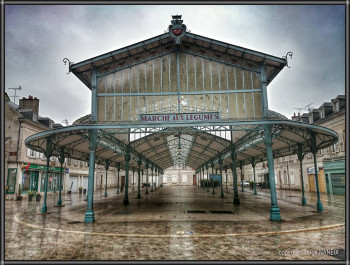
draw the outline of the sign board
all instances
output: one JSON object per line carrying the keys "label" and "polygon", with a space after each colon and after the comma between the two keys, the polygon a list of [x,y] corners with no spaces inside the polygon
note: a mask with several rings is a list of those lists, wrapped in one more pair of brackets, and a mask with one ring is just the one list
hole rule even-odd
{"label": "sign board", "polygon": [[[309,168],[307,168],[307,173],[310,174],[315,174],[315,168],[313,167]],[[317,167],[317,171],[319,172],[319,167]]]}
{"label": "sign board", "polygon": [[140,114],[140,122],[145,123],[157,123],[172,122],[191,123],[195,122],[212,121],[219,121],[220,117],[219,112],[206,112],[202,113],[176,113],[154,114]]}

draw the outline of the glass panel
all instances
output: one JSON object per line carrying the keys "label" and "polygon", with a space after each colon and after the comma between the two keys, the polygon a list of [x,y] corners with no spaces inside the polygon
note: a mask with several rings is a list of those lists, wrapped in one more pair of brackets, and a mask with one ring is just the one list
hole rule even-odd
{"label": "glass panel", "polygon": [[147,99],[147,113],[154,113],[154,96],[148,96],[146,97]]}
{"label": "glass panel", "polygon": [[123,120],[130,120],[130,108],[131,107],[130,98],[132,97],[128,96],[124,96],[123,99]]}
{"label": "glass panel", "polygon": [[252,88],[251,79],[251,72],[249,71],[245,71],[247,70],[243,71],[244,77],[244,89],[250,89]]}
{"label": "glass panel", "polygon": [[216,62],[211,62],[212,79],[212,90],[215,91],[219,90],[219,64]]}
{"label": "glass panel", "polygon": [[226,94],[222,94],[221,97],[221,118],[224,119],[229,118],[227,99],[228,99],[228,95]]}
{"label": "glass panel", "polygon": [[238,118],[237,111],[236,97],[236,93],[233,93],[229,94],[229,102],[230,112],[229,117],[234,119]]}
{"label": "glass panel", "polygon": [[256,119],[261,119],[262,117],[262,94],[261,92],[252,93],[254,94],[255,116]]}
{"label": "glass panel", "polygon": [[[121,119],[121,97],[115,97],[115,119],[116,121],[120,121]],[[107,118],[108,118],[112,116],[108,115]],[[111,108],[113,107],[108,107]],[[112,98],[111,96],[110,98]]]}
{"label": "glass panel", "polygon": [[258,75],[257,73],[252,73],[253,79],[253,89],[261,89],[259,76]]}
{"label": "glass panel", "polygon": [[163,97],[159,96],[155,96],[155,113],[163,113],[161,98]]}
{"label": "glass panel", "polygon": [[237,97],[238,109],[238,118],[240,119],[244,119],[245,117],[244,99],[244,93],[237,93]]}
{"label": "glass panel", "polygon": [[7,183],[8,189],[7,188],[6,193],[14,193],[15,191],[16,180],[17,172],[17,168],[9,168],[8,171]]}
{"label": "glass panel", "polygon": [[203,65],[204,63],[204,67],[202,66],[204,77],[204,90],[206,91],[210,91],[211,89],[211,69],[210,64],[207,59],[203,59],[202,62]]}
{"label": "glass panel", "polygon": [[136,106],[138,106],[137,103],[138,97],[136,96],[132,96],[131,99],[132,108],[131,109],[131,119],[134,121],[138,120],[138,118],[139,118],[137,114],[139,113],[137,112],[139,108]]}
{"label": "glass panel", "polygon": [[188,107],[189,111],[195,111],[197,107],[196,106],[196,96],[194,95],[189,95],[188,98]]}
{"label": "glass panel", "polygon": [[253,100],[252,93],[245,93],[246,110],[246,116],[248,120],[250,120],[254,119],[253,102]]}
{"label": "glass panel", "polygon": [[164,56],[161,58],[162,70],[162,86],[163,92],[169,92],[169,56]]}
{"label": "glass panel", "polygon": [[141,64],[137,66],[138,68],[138,80],[139,92],[141,93],[145,93],[146,91],[145,75],[146,73],[146,66],[145,64]]}
{"label": "glass panel", "polygon": [[97,121],[100,122],[104,122],[105,120],[105,97],[97,97],[98,108],[97,113]]}
{"label": "glass panel", "polygon": [[117,109],[117,106],[120,108],[120,105],[117,105],[117,104],[118,101],[121,102],[121,97],[115,97],[110,96],[106,97],[106,121],[109,122],[113,121],[118,117],[114,117],[114,99],[116,104],[115,108]]}
{"label": "glass panel", "polygon": [[194,64],[195,60],[194,56],[190,55],[187,55],[187,59],[188,75],[188,85],[189,91],[195,91],[195,73]]}
{"label": "glass panel", "polygon": [[235,89],[235,72],[233,67],[231,66],[227,66],[228,83],[228,89],[231,90]]}
{"label": "glass panel", "polygon": [[139,113],[145,113],[147,112],[146,105],[146,96],[140,96],[139,99]]}
{"label": "glass panel", "polygon": [[177,86],[177,64],[176,55],[177,54],[173,53],[169,55],[170,57],[170,87],[172,92],[176,92],[178,91]]}
{"label": "glass panel", "polygon": [[[114,80],[115,82],[114,77],[115,75],[119,73],[117,73],[113,75],[107,75],[107,76],[103,78],[105,83],[105,93],[114,93]],[[117,79],[116,81],[118,81]],[[118,87],[119,89],[119,86]]]}
{"label": "glass panel", "polygon": [[177,113],[178,111],[178,106],[177,101],[178,103],[178,97],[176,94],[175,96],[171,96],[171,113]]}
{"label": "glass panel", "polygon": [[137,70],[138,72],[137,66],[133,67],[132,67],[129,74],[129,79],[131,74],[131,92],[134,93],[138,93],[139,89],[138,91],[138,85]]}
{"label": "glass panel", "polygon": [[243,74],[241,69],[239,68],[235,68],[236,72],[235,77],[236,75],[236,89],[243,89]]}
{"label": "glass panel", "polygon": [[154,86],[155,92],[161,92],[161,75],[160,60],[162,59],[158,58],[154,60]]}
{"label": "glass panel", "polygon": [[226,70],[226,68],[224,64],[220,63],[218,63],[219,68],[220,82],[220,90],[226,90],[227,88]]}
{"label": "glass panel", "polygon": [[147,68],[146,69],[146,92],[150,93],[154,92],[153,85],[153,61],[150,61],[145,64]]}
{"label": "glass panel", "polygon": [[197,91],[203,91],[203,78],[202,63],[202,59],[198,57],[196,57],[195,60],[196,78],[196,83]]}
{"label": "glass panel", "polygon": [[185,92],[183,91],[187,91],[187,76],[188,66],[188,62],[186,59],[187,55],[185,53],[181,53],[179,54],[179,58],[180,82],[180,91]]}
{"label": "glass panel", "polygon": [[220,94],[216,94],[212,95],[213,97],[213,111],[220,111]]}

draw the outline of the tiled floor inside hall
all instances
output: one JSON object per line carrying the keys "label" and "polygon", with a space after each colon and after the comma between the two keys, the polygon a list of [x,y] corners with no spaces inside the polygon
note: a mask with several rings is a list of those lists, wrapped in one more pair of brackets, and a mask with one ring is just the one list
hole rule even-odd
{"label": "tiled floor inside hall", "polygon": [[281,212],[282,222],[270,222],[270,195],[268,189],[260,189],[255,196],[252,189],[246,187],[244,192],[239,191],[240,205],[233,204],[233,194],[232,187],[224,188],[224,198],[220,198],[220,188],[215,189],[215,193],[195,186],[166,186],[145,194],[145,188],[141,189],[142,198],[137,199],[137,190],[129,190],[129,206],[123,206],[124,193],[116,194],[116,188],[108,189],[108,197],[103,197],[104,190],[94,192],[94,208],[96,223],[84,224],[84,218],[86,207],[85,195],[74,194],[62,196],[64,207],[55,207],[58,194],[48,197],[48,214],[40,214],[42,202],[10,201],[5,201],[5,260],[335,260],[344,259],[345,239],[345,196],[331,196],[322,194],[321,198],[325,211],[319,214],[316,210],[316,193],[306,193],[307,205],[301,206],[301,192],[277,190],[278,204]]}

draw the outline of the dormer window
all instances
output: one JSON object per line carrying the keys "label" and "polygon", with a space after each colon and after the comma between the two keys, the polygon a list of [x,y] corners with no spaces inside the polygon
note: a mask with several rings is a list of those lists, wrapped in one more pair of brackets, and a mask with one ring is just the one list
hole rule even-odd
{"label": "dormer window", "polygon": [[322,120],[325,116],[325,111],[323,107],[320,111],[320,117]]}
{"label": "dormer window", "polygon": [[334,112],[338,112],[339,110],[339,101],[335,101],[337,102],[334,102]]}

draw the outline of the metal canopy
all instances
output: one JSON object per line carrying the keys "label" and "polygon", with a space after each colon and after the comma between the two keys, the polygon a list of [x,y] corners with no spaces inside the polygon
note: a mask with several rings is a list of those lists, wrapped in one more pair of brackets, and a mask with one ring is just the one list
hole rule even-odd
{"label": "metal canopy", "polygon": [[[266,149],[263,137],[263,125],[270,125],[272,129],[272,147],[274,158],[296,154],[300,145],[303,153],[311,152],[311,134],[316,133],[316,146],[318,150],[331,145],[338,140],[337,134],[331,130],[319,126],[286,120],[271,120],[256,122],[235,122],[215,123],[215,126],[197,126],[185,127],[177,123],[169,124],[166,129],[149,124],[140,124],[145,130],[134,130],[131,134],[144,134],[149,131],[155,131],[147,135],[126,143],[117,139],[114,134],[126,134],[130,133],[130,128],[138,128],[137,124],[108,125],[109,129],[113,129],[113,134],[106,132],[107,127],[93,124],[87,125],[75,125],[43,132],[34,135],[26,139],[25,143],[27,147],[40,152],[46,153],[46,142],[48,137],[52,137],[52,155],[59,157],[63,149],[66,157],[89,162],[89,130],[98,130],[98,146],[96,150],[96,163],[104,165],[108,159],[111,166],[117,166],[118,162],[123,168],[125,163],[125,153],[128,149],[131,154],[130,167],[136,167],[138,161],[142,161],[142,167],[148,164],[164,170],[176,164],[179,157],[178,153],[180,145],[180,159],[182,165],[197,169],[213,162],[218,167],[219,158],[223,158],[223,165],[232,165],[231,153],[236,152],[238,161],[244,165],[251,164],[253,158],[256,163],[267,160]],[[218,131],[231,131],[233,136],[230,140],[216,135]]]}

